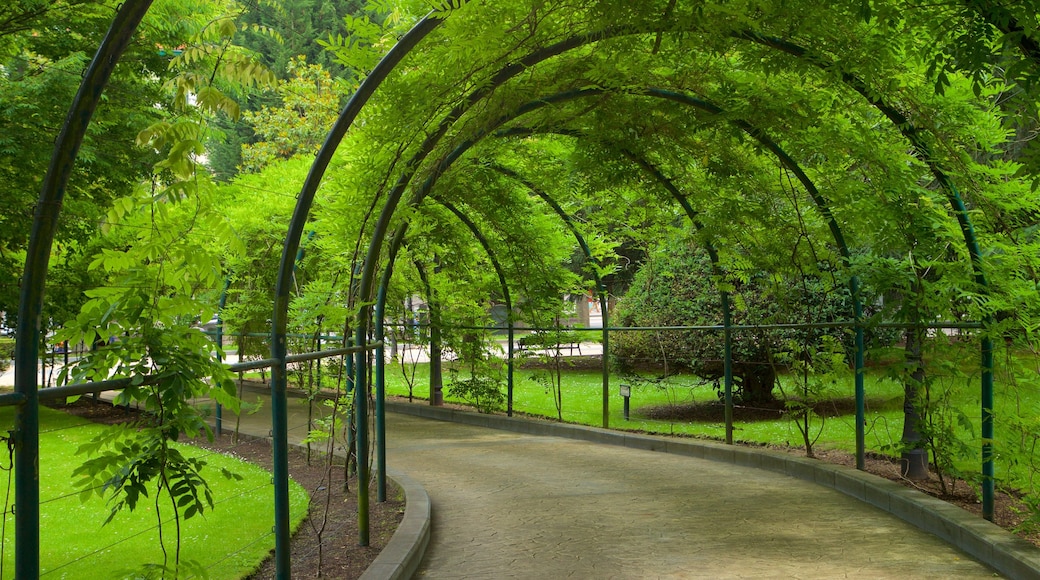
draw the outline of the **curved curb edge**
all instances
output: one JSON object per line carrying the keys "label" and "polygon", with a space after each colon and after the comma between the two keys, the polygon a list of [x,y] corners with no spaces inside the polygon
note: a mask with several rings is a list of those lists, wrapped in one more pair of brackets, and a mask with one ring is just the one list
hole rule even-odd
{"label": "curved curb edge", "polygon": [[394,580],[411,578],[422,560],[430,540],[431,530],[431,504],[426,490],[415,481],[401,473],[388,470],[387,474],[404,492],[406,505],[403,519],[388,543],[360,578],[364,580]]}
{"label": "curved curb edge", "polygon": [[482,414],[429,405],[387,401],[386,410],[398,413],[534,435],[554,436],[719,461],[783,474],[830,488],[876,507],[944,540],[1006,576],[1015,579],[1040,579],[1040,549],[992,523],[941,500],[874,475],[847,467],[772,451],[692,439],[679,439],[609,430],[586,426]]}

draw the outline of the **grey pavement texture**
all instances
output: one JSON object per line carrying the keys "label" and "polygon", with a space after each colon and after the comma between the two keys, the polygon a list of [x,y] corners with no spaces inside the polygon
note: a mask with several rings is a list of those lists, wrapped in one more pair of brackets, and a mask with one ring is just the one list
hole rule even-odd
{"label": "grey pavement texture", "polygon": [[[955,547],[885,511],[835,490],[837,480],[857,490],[865,500],[893,511],[896,503],[905,503],[915,515],[929,511],[915,500],[905,502],[906,489],[882,480],[873,488],[868,474],[838,472],[823,464],[813,475],[810,461],[795,459],[786,469],[798,478],[776,472],[776,456],[710,443],[685,442],[571,426],[464,413],[417,404],[394,403],[389,406],[409,413],[388,413],[388,469],[405,475],[426,490],[433,531],[416,578],[989,578],[998,574]],[[1007,533],[962,511],[971,526],[983,529],[983,548],[994,552],[1005,544],[1021,548]],[[297,441],[306,434],[306,403],[294,398],[290,400],[290,440]],[[243,432],[264,436],[269,435],[269,414],[263,412],[243,418]],[[438,415],[456,422],[417,417],[412,414]],[[234,428],[234,416],[225,416],[224,430]],[[1011,576],[1033,577],[1029,566]],[[396,553],[416,552],[411,545],[394,548]],[[412,533],[413,543],[426,541],[423,533]],[[387,578],[401,569],[386,563]],[[514,431],[487,428],[480,423],[497,425]],[[995,538],[990,550],[985,533]],[[246,399],[266,396],[253,391]]]}
{"label": "grey pavement texture", "polygon": [[993,578],[994,572],[942,541],[882,511],[815,484],[760,470],[706,460],[554,437],[527,435],[390,414],[388,418],[388,463],[424,485],[433,506],[432,539],[417,576],[435,578]]}

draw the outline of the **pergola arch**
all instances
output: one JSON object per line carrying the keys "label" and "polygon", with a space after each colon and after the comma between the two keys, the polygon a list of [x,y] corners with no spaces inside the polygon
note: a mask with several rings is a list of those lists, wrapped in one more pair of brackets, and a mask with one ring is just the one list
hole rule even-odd
{"label": "pergola arch", "polygon": [[[40,329],[39,318],[49,256],[65,185],[79,146],[108,77],[149,6],[150,0],[124,2],[116,12],[113,24],[85,76],[55,150],[36,209],[21,292],[16,353],[16,395],[21,408],[18,413],[16,466],[20,473],[35,473],[39,453],[36,385],[31,363],[36,359]],[[363,107],[389,73],[443,21],[447,14],[434,12],[423,19],[394,46],[361,85],[333,127],[304,184],[284,244],[272,317],[272,358],[281,362],[273,367],[273,428],[277,435],[274,442],[275,463],[286,460],[284,404],[287,312],[293,258],[298,250],[315,192],[337,148]],[[932,156],[927,142],[901,112],[870,91],[852,72],[843,72],[840,79],[881,112],[912,145],[947,194],[951,209],[961,229],[977,283],[984,293],[987,282],[982,255],[966,206],[951,178]],[[672,32],[664,18],[646,26],[630,25],[579,34],[551,46],[538,49],[500,70],[489,85],[472,93],[471,103],[481,99],[493,88],[543,60],[575,48],[613,36]],[[983,395],[984,485],[992,492],[992,339],[983,334]],[[16,491],[16,530],[20,537],[31,537],[38,525],[38,482],[20,479]],[[288,484],[275,478],[276,560],[279,571],[288,571]],[[750,31],[737,36],[787,54],[824,70],[834,67],[833,62],[794,44]],[[39,553],[19,546],[16,568],[19,577],[37,576]],[[448,115],[419,150],[432,152],[441,136],[462,113]],[[362,292],[368,292],[374,276],[368,271],[369,286],[362,285]],[[378,252],[364,266],[374,268]],[[988,512],[992,515],[991,494]]]}

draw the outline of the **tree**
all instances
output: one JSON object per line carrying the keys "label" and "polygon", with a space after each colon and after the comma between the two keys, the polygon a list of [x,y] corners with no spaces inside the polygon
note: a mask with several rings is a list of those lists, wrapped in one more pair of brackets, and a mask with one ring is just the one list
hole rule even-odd
{"label": "tree", "polygon": [[290,79],[279,82],[276,91],[280,99],[280,106],[263,106],[257,111],[244,111],[244,119],[252,125],[257,141],[242,144],[242,171],[255,173],[276,159],[288,159],[297,155],[311,156],[315,154],[339,113],[339,103],[342,93],[339,86],[321,65],[307,63],[303,56],[289,60],[287,67]]}
{"label": "tree", "polygon": [[[666,251],[659,251],[636,275],[632,287],[619,301],[614,314],[615,323],[620,326],[720,326],[723,320],[719,289],[727,284],[715,275],[706,252],[687,240],[669,244]],[[846,289],[833,287],[816,277],[805,279],[773,279],[761,273],[744,282],[733,283],[733,325],[750,325],[798,322],[820,323],[851,320],[851,302]],[[716,383],[724,376],[723,332],[684,330],[615,333],[611,341],[611,354],[622,369],[629,370],[648,368],[667,374],[686,370]],[[736,400],[748,405],[764,405],[774,401],[773,391],[778,369],[787,366],[778,361],[778,355],[791,349],[790,343],[810,345],[819,350],[819,341],[826,332],[834,335],[849,348],[849,332],[845,331],[755,329],[735,332],[733,342],[733,368]]]}

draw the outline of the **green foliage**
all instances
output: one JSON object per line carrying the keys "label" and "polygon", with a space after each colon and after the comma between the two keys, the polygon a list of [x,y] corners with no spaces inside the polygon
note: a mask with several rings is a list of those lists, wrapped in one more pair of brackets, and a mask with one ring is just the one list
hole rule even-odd
{"label": "green foliage", "polygon": [[13,339],[5,338],[0,338],[0,373],[5,372],[9,369],[13,361],[14,355],[15,343]]}
{"label": "green foliage", "polygon": [[481,413],[491,414],[501,410],[506,401],[505,395],[502,391],[502,382],[498,379],[486,376],[471,376],[467,378],[459,378],[458,371],[453,371],[447,389],[449,396],[460,399],[472,405]]}
{"label": "green foliage", "polygon": [[[213,496],[209,486],[200,473],[206,462],[196,457],[186,457],[177,449],[168,445],[169,435],[163,429],[140,424],[123,430],[113,429],[95,438],[91,443],[81,446],[77,453],[92,457],[73,472],[74,485],[83,489],[80,495],[85,502],[93,493],[102,496],[109,494],[113,496],[111,512],[105,524],[109,523],[124,507],[133,512],[140,499],[149,497],[148,484],[155,484],[155,497],[158,502],[162,493],[167,492],[179,516],[186,520],[213,508]],[[221,471],[226,478],[240,481],[243,477],[226,470]]]}
{"label": "green foliage", "polygon": [[[843,345],[834,336],[821,336],[818,343],[812,345],[794,340],[787,341],[785,350],[776,353],[776,362],[788,368],[792,381],[779,382],[787,417],[794,423],[802,439],[803,447],[808,457],[814,457],[814,446],[825,428],[825,417],[817,411],[821,406],[838,397],[840,384],[847,374],[847,364]],[[818,427],[813,424],[819,422]]]}
{"label": "green foliage", "polygon": [[[619,326],[650,327],[655,326],[717,326],[723,322],[719,289],[729,286],[733,305],[733,325],[745,325],[798,322],[821,323],[852,320],[851,301],[846,290],[825,284],[820,278],[802,279],[782,278],[771,280],[759,274],[734,282],[719,280],[714,274],[706,252],[689,243],[679,243],[658,254],[637,273],[632,288],[619,302],[614,313],[615,324]],[[686,369],[708,380],[717,380],[723,376],[723,332],[711,330],[660,330],[616,333],[611,340],[611,353],[620,369],[631,370],[651,367],[668,374]],[[746,329],[734,332],[733,347],[734,373],[738,399],[748,403],[770,401],[775,377],[775,367],[789,368],[794,359],[780,355],[790,351],[790,344],[802,344],[814,352],[822,348],[822,333],[830,332],[828,339],[843,347],[843,354],[851,350],[851,334],[846,330]]]}
{"label": "green foliage", "polygon": [[246,111],[243,118],[253,126],[257,141],[242,145],[242,170],[246,172],[257,172],[275,159],[287,159],[296,155],[313,156],[321,145],[329,129],[338,116],[341,92],[329,73],[319,65],[307,63],[303,57],[290,59],[286,69],[291,78],[278,83],[276,90],[281,102],[280,107],[265,106],[255,111]]}

